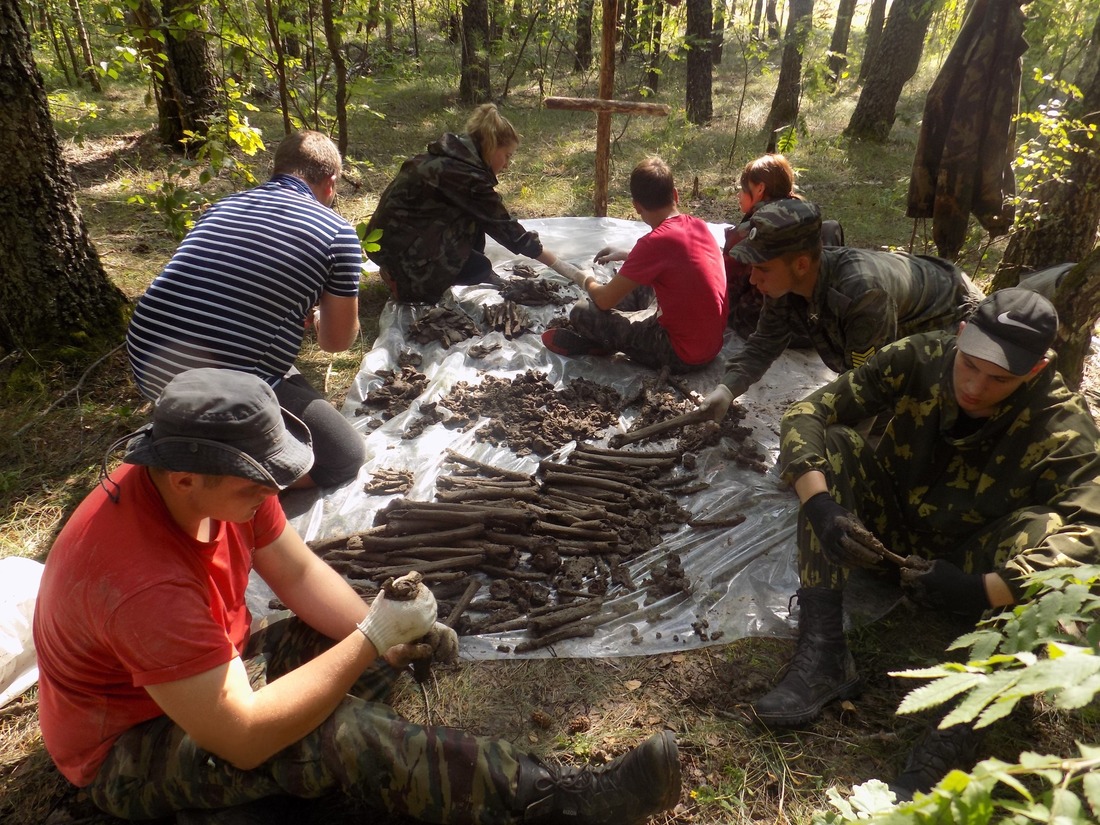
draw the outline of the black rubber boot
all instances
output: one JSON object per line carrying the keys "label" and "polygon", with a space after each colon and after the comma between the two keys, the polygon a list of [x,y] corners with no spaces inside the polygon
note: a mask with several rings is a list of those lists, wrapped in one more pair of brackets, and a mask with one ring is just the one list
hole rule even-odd
{"label": "black rubber boot", "polygon": [[940,729],[934,725],[927,730],[912,751],[902,772],[889,786],[899,801],[910,801],[917,792],[928,793],[946,774],[955,769],[970,770],[976,762],[983,737],[982,732],[967,724],[958,724],[945,729]]}
{"label": "black rubber boot", "polygon": [[800,608],[797,646],[787,671],[777,686],[753,704],[754,713],[766,726],[781,728],[805,725],[818,717],[825,705],[834,700],[853,697],[859,693],[860,679],[843,634],[842,592],[825,588],[801,588],[796,595]]}
{"label": "black rubber boot", "polygon": [[567,823],[579,825],[635,825],[643,822],[651,815],[674,807],[680,797],[681,773],[674,735],[667,731],[654,735],[635,748],[604,766],[583,768],[549,765],[534,757],[526,757],[521,761],[516,801],[520,821],[526,823]]}
{"label": "black rubber boot", "polygon": [[202,810],[194,809],[176,812],[176,825],[279,825],[302,820],[295,813],[303,803],[299,799],[280,796],[273,796],[227,808]]}

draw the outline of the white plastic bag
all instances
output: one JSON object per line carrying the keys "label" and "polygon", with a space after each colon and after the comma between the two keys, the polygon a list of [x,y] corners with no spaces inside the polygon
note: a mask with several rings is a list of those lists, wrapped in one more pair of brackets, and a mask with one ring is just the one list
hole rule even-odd
{"label": "white plastic bag", "polygon": [[17,697],[38,680],[38,670],[32,635],[33,613],[44,565],[30,559],[15,557],[0,558],[0,708]]}

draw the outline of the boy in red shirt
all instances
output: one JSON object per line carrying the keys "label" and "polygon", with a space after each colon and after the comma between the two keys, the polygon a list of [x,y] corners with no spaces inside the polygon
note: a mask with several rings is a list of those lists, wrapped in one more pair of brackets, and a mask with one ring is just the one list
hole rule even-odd
{"label": "boy in red shirt", "polygon": [[629,252],[605,247],[594,258],[600,264],[621,260],[625,262],[608,283],[602,285],[592,275],[578,271],[577,284],[586,294],[570,312],[569,327],[552,328],[541,337],[548,350],[567,356],[608,354],[619,350],[636,362],[655,369],[665,367],[677,374],[694,372],[707,366],[721,350],[728,312],[724,263],[716,241],[704,221],[678,212],[678,195],[669,166],[658,158],[647,158],[634,168],[629,182],[634,208],[652,231],[640,239]]}
{"label": "boy in red shirt", "polygon": [[[676,803],[681,784],[673,734],[663,731],[602,769],[550,767],[504,740],[403,721],[384,703],[396,679],[413,658],[457,656],[457,637],[436,621],[437,607],[431,591],[414,580],[408,601],[377,596],[369,607],[341,577],[310,551],[284,516],[276,495],[308,471],[313,459],[308,428],[279,406],[272,388],[256,376],[229,370],[198,369],[175,376],[157,401],[152,423],[130,437],[123,465],[84,500],[56,539],[46,564],[34,617],[34,635],[40,670],[40,722],[45,744],[60,771],[103,810],[123,819],[154,819],[177,813],[178,823],[208,821],[202,811],[251,806],[280,795],[312,798],[340,789],[380,809],[433,822],[516,822],[635,823]],[[244,594],[253,569],[296,614],[253,633]]]}

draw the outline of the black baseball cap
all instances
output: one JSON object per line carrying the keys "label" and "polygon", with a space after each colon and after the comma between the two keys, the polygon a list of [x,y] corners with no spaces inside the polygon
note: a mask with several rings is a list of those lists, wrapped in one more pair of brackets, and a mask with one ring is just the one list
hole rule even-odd
{"label": "black baseball cap", "polygon": [[1047,353],[1054,341],[1058,328],[1058,314],[1048,299],[1029,289],[1014,287],[996,291],[980,303],[956,340],[958,349],[970,356],[991,362],[1018,376],[1027,375]]}

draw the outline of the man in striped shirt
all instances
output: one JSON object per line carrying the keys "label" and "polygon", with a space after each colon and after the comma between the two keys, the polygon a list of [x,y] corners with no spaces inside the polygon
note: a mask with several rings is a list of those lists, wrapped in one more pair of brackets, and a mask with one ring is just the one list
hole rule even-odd
{"label": "man in striped shirt", "polygon": [[343,162],[335,145],[324,133],[302,130],[285,138],[276,151],[271,179],[261,186],[223,198],[206,211],[138,303],[127,334],[127,347],[134,376],[143,395],[154,401],[172,378],[185,370],[207,367],[231,369],[258,375],[274,388],[280,405],[304,421],[312,432],[316,461],[299,486],[333,486],[354,478],[365,457],[362,436],[294,367],[306,329],[313,327],[322,350],[335,353],[349,349],[358,335],[358,293],[363,254],[354,228],[331,208]]}

